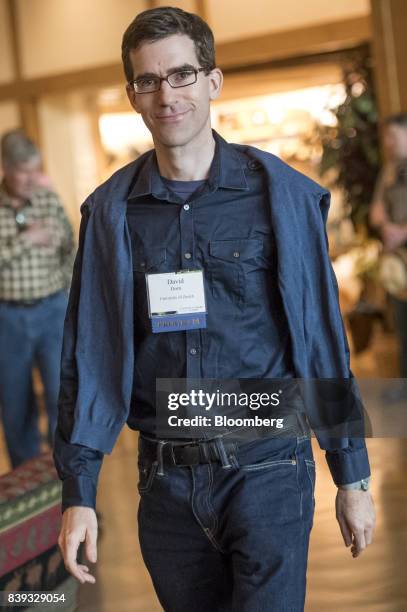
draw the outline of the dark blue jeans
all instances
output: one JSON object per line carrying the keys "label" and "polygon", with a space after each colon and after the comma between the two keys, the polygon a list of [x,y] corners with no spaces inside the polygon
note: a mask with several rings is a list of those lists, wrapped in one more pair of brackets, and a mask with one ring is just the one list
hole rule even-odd
{"label": "dark blue jeans", "polygon": [[67,294],[61,291],[41,301],[36,305],[25,307],[0,302],[0,404],[2,412],[2,420],[8,450],[13,469],[24,461],[40,454],[40,438],[35,405],[32,388],[32,369],[35,364],[39,368],[44,389],[45,402],[48,418],[48,441],[52,445],[57,419],[57,407],[60,379],[60,367],[64,319],[67,306]]}
{"label": "dark blue jeans", "polygon": [[139,446],[139,482],[140,502],[138,512],[139,536],[142,554],[161,604],[166,612],[301,612],[304,608],[308,547],[314,512],[315,467],[310,440],[306,437],[265,439],[247,443],[230,455],[231,468],[224,468],[220,463],[202,464],[187,467],[165,466],[163,476],[157,475],[157,463],[147,450],[141,435]]}

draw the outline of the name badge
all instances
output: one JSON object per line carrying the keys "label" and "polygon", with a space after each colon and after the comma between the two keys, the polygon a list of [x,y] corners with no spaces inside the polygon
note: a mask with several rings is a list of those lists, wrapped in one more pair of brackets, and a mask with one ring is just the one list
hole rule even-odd
{"label": "name badge", "polygon": [[181,270],[175,272],[146,274],[146,278],[149,314],[151,321],[153,333],[176,331],[204,328],[206,327],[206,306],[204,290],[203,274],[202,270]]}

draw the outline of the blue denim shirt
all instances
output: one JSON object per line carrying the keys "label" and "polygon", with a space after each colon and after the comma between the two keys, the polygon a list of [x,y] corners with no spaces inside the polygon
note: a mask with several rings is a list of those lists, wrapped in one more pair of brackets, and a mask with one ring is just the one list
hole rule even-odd
{"label": "blue denim shirt", "polygon": [[[207,184],[192,196],[189,210],[182,208],[183,198],[171,193],[159,175],[154,152],[150,152],[115,175],[84,204],[80,240],[65,327],[59,418],[55,441],[54,458],[63,486],[63,509],[71,505],[95,506],[97,480],[104,453],[110,451],[121,428],[126,421],[133,428],[151,432],[154,423],[155,377],[229,378],[350,377],[349,353],[338,306],[336,283],[327,253],[327,243],[324,225],[329,204],[328,193],[272,156],[252,148],[227,144],[215,131],[216,149]],[[150,333],[144,284],[144,271],[168,271],[192,265],[183,255],[191,252],[193,266],[204,269],[209,298],[207,330],[158,334]],[[352,482],[370,474],[364,439],[347,439],[320,441],[336,484]],[[327,337],[316,336],[312,283],[316,274],[325,278],[326,290],[321,298],[331,314],[318,320]],[[98,364],[98,350],[117,355],[111,371],[105,370],[105,379],[101,378],[104,364]],[[291,264],[284,258],[284,248],[293,238],[295,249],[289,254],[295,276],[287,276]],[[300,294],[293,278],[305,281],[305,299],[297,300]],[[104,323],[92,340],[90,326],[102,319]],[[106,408],[106,394],[114,402],[115,390],[117,411]],[[103,287],[110,290],[110,306],[103,301]],[[238,268],[232,258],[237,249],[241,255]],[[126,301],[127,307],[119,300],[126,295],[135,297]],[[102,383],[102,389],[91,387],[94,380]],[[101,275],[95,288],[95,269]],[[301,219],[305,212],[307,216],[306,228]],[[300,311],[306,305],[312,312]],[[307,352],[300,353],[301,343]],[[92,307],[93,320],[88,319]]]}

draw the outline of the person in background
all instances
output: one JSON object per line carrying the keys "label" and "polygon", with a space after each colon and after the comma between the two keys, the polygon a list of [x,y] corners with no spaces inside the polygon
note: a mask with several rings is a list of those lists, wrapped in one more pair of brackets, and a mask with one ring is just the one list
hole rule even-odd
{"label": "person in background", "polygon": [[0,404],[5,437],[12,468],[40,453],[40,433],[38,428],[36,404],[33,395],[32,372],[34,364],[38,367],[44,388],[45,404],[48,417],[48,443],[52,445],[56,425],[63,327],[72,270],[75,246],[72,228],[57,195],[48,188],[38,185],[41,174],[41,155],[35,144],[21,130],[13,130],[3,135],[1,142],[1,156],[3,176],[0,186]]}
{"label": "person in background", "polygon": [[[371,224],[380,234],[383,244],[384,251],[388,252],[406,245],[407,241],[407,113],[401,113],[387,118],[384,123],[383,143],[387,154],[387,161],[379,175],[370,209],[369,219]],[[390,401],[397,401],[407,398],[407,301],[390,294],[390,300],[393,306],[395,323],[400,346],[399,359],[399,374],[403,380],[401,384],[385,391],[384,399]]]}

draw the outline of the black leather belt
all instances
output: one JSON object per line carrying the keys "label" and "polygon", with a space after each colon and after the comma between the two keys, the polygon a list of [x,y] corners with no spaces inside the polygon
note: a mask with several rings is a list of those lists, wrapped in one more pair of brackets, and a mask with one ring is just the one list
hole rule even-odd
{"label": "black leather belt", "polygon": [[[218,450],[213,442],[205,442],[196,445],[182,446],[176,446],[172,447],[172,452],[174,464],[178,466],[186,466],[204,463],[217,462],[222,461]],[[235,445],[231,443],[224,443],[223,445],[226,453],[233,451],[235,449]]]}
{"label": "black leather belt", "polygon": [[[142,453],[153,461],[157,458],[159,444],[161,447],[163,465],[180,467],[215,462],[222,462],[222,452],[214,440],[202,441],[180,442],[176,441],[156,441],[147,438],[141,435]],[[236,451],[237,444],[222,439],[222,446],[225,452],[226,458],[231,453]]]}

